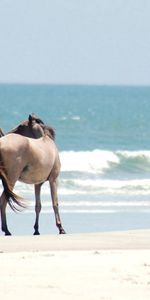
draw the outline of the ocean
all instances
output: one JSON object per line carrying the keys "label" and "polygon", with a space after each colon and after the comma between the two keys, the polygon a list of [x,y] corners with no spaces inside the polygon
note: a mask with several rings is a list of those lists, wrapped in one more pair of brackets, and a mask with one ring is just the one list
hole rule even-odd
{"label": "ocean", "polygon": [[[103,86],[49,85],[18,85],[0,84],[0,126],[6,133],[21,122],[27,119],[29,114],[33,112],[39,116],[45,123],[52,126],[56,132],[56,143],[59,150],[61,162],[61,171],[58,190],[60,212],[63,225],[68,233],[88,232],[150,228],[150,87]],[[25,211],[16,214],[8,208],[7,212],[9,229],[14,235],[25,234],[32,234],[35,215],[34,210],[34,191],[33,186],[17,182],[15,191],[26,199],[27,207]],[[42,188],[41,234],[57,234],[51,203],[49,187],[46,182]]]}

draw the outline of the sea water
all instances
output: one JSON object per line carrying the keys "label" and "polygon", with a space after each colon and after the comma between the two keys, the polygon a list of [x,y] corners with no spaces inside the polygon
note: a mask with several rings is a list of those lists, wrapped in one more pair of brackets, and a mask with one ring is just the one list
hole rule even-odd
{"label": "sea water", "polygon": [[[150,87],[95,86],[53,85],[11,85],[5,84],[0,86],[0,126],[6,133],[21,122],[27,119],[29,114],[33,112],[47,124],[53,127],[56,132],[56,143],[59,150],[61,162],[61,171],[58,190],[60,212],[63,225],[68,233],[134,229],[150,227]],[[9,229],[15,234],[31,234],[35,216],[34,209],[34,186],[17,182],[15,191],[26,199],[27,208],[24,212],[16,214],[8,209],[8,221]],[[42,196],[41,233],[57,233],[51,202],[49,186],[46,182],[42,187]]]}

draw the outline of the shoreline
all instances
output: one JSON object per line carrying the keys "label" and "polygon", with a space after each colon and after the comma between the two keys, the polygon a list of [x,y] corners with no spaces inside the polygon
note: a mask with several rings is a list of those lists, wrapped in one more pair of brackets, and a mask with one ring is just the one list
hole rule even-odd
{"label": "shoreline", "polygon": [[0,236],[0,252],[15,252],[50,251],[67,251],[82,250],[86,251],[91,250],[106,250],[137,249],[150,249],[150,229],[146,230],[136,230],[122,231],[110,232],[88,233],[76,234],[54,235],[50,235],[28,236]]}
{"label": "shoreline", "polygon": [[[150,226],[150,214],[148,213],[134,212],[130,213],[126,212],[114,213],[78,213],[68,213],[70,214],[60,212],[62,224],[67,234],[79,234],[94,233],[123,231],[134,230],[140,230],[138,229],[147,230]],[[7,214],[7,219],[8,227],[13,236],[32,236],[34,230],[33,226],[35,222],[35,212],[31,213],[26,212],[18,213],[11,212]],[[41,212],[39,228],[41,235],[46,235],[50,236],[51,234],[58,235],[58,230],[55,224],[54,213],[45,213]],[[3,234],[0,229],[0,236],[3,236]]]}

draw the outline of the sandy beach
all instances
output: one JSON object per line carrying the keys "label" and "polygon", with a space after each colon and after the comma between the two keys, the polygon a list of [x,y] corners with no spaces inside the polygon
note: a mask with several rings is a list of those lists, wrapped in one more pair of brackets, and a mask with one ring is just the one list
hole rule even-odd
{"label": "sandy beach", "polygon": [[134,231],[98,233],[65,235],[61,236],[57,235],[25,236],[0,237],[0,268],[1,272],[0,281],[0,299],[29,299],[54,299],[52,300],[65,299],[108,300],[127,300],[131,299],[142,300],[146,300],[150,299],[150,230],[138,230]]}

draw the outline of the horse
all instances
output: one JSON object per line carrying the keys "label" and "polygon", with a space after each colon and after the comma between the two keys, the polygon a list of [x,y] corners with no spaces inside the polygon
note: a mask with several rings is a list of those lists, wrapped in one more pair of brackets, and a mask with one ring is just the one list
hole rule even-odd
{"label": "horse", "polygon": [[[7,202],[14,210],[13,202],[19,204],[17,205],[22,206],[22,202],[18,201],[18,196],[14,194],[12,190],[17,180],[27,183],[35,185],[35,206],[36,218],[34,226],[34,235],[39,235],[39,216],[41,209],[40,191],[43,183],[48,180],[50,184],[51,194],[56,223],[60,234],[66,233],[61,224],[58,207],[57,186],[58,178],[60,171],[60,163],[58,151],[54,141],[55,133],[51,127],[45,125],[42,120],[38,119],[35,115],[29,115],[28,121],[23,122],[0,139],[0,177],[2,180],[4,190],[0,199],[1,204],[0,210],[1,208],[2,231],[4,231],[6,235],[11,235],[7,227],[6,216],[6,208]],[[45,164],[46,160],[49,167],[49,173],[45,178],[45,174],[47,175],[47,168]],[[37,172],[43,174],[39,180]],[[26,158],[24,161],[24,155],[20,156],[24,152]],[[29,136],[21,136],[21,134]],[[34,159],[37,158],[37,161]]]}

